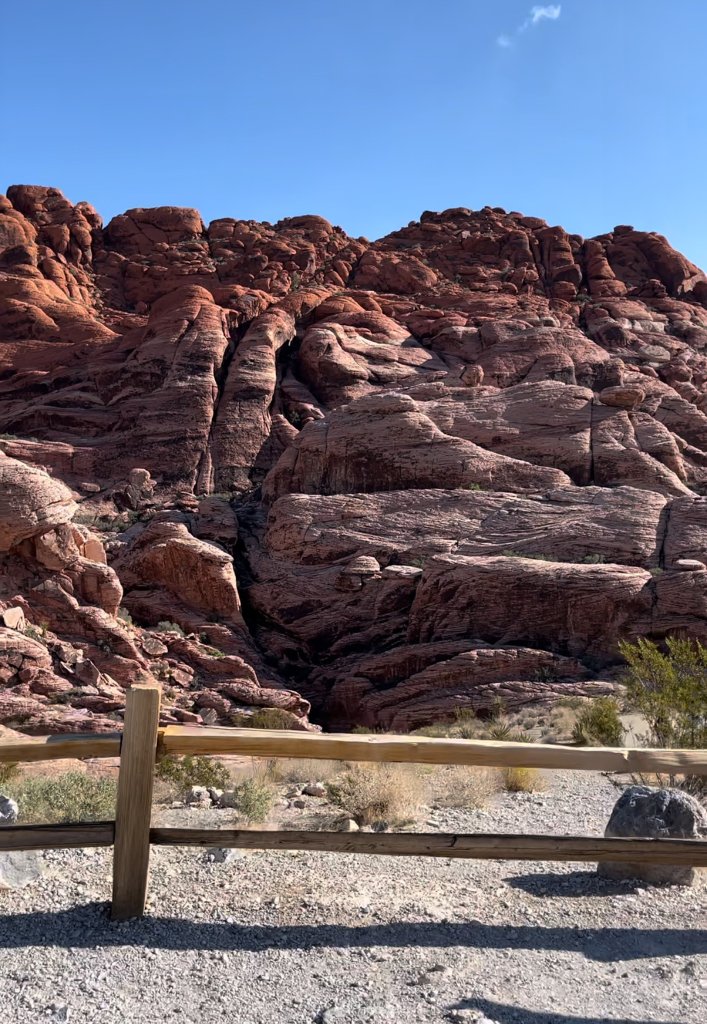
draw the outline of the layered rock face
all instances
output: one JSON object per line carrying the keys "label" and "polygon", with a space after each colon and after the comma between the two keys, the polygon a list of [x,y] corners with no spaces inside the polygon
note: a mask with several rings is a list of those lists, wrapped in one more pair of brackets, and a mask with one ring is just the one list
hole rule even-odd
{"label": "layered rock face", "polygon": [[660,237],[625,226],[589,241],[534,218],[491,208],[430,213],[378,242],[354,239],[318,216],[296,217],[272,225],[223,218],[205,226],[195,209],[131,209],[106,225],[87,203],[73,205],[55,189],[14,185],[0,201],[0,618],[0,721],[33,731],[116,727],[130,682],[155,677],[164,683],[165,721],[230,722],[265,706],[293,725],[416,727],[468,707],[478,710],[611,689],[621,638],[707,633],[707,278]]}

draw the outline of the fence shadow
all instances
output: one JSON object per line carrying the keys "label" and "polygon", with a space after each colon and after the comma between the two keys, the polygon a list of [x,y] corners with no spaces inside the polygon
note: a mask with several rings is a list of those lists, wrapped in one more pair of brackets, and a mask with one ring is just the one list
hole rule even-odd
{"label": "fence shadow", "polygon": [[131,946],[161,949],[196,949],[257,952],[273,949],[307,950],[317,948],[360,948],[422,946],[439,949],[459,946],[477,949],[538,950],[578,952],[589,959],[604,962],[626,961],[657,957],[698,955],[707,953],[707,929],[681,929],[603,928],[584,930],[571,927],[511,926],[465,922],[442,923],[409,921],[356,926],[344,925],[252,925],[248,923],[196,922],[188,919],[152,916],[119,924],[109,921],[107,904],[93,903],[58,912],[36,912],[0,916],[0,949],[30,946],[93,948]]}
{"label": "fence shadow", "polygon": [[[565,1013],[560,1014],[546,1011],[539,1012],[525,1009],[516,1005],[501,1003],[481,998],[472,998],[455,1003],[450,1009],[465,1010],[473,1010],[483,1014],[489,1019],[502,1024],[511,1021],[515,1024],[656,1024],[653,1020],[640,1021],[635,1018],[569,1016]],[[684,1024],[684,1022],[676,1020],[664,1024]]]}

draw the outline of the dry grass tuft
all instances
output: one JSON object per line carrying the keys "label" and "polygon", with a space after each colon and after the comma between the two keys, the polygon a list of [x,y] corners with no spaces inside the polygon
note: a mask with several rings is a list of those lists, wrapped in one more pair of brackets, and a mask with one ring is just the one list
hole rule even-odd
{"label": "dry grass tuft", "polygon": [[267,765],[267,774],[273,781],[291,784],[303,784],[314,781],[327,782],[342,770],[342,764],[337,761],[314,759],[309,759],[271,759]]}
{"label": "dry grass tuft", "polygon": [[537,769],[524,767],[509,767],[502,770],[503,787],[508,792],[536,792],[544,790],[546,786],[544,778]]}
{"label": "dry grass tuft", "polygon": [[479,808],[485,806],[492,797],[502,788],[499,772],[491,768],[471,768],[459,766],[451,766],[434,773],[429,780],[435,805],[439,807],[460,808]]}
{"label": "dry grass tuft", "polygon": [[362,826],[385,827],[401,826],[412,822],[424,801],[424,784],[417,773],[406,766],[391,764],[350,764],[343,773],[328,783],[328,795],[331,802]]}

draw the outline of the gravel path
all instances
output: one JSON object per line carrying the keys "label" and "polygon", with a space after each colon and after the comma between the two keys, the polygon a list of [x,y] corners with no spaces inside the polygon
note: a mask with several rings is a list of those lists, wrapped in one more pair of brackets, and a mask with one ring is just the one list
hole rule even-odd
{"label": "gravel path", "polygon": [[[707,889],[649,889],[597,880],[588,865],[461,861],[277,852],[238,853],[227,863],[211,863],[205,851],[158,849],[153,852],[148,919],[113,925],[107,918],[111,860],[109,851],[61,851],[48,854],[49,876],[33,888],[0,895],[0,959],[4,1024],[63,1021],[79,1024],[176,1023],[183,1024],[399,1024],[490,1019],[501,1024],[605,1024],[623,1022],[702,1024],[707,1020]],[[504,795],[486,811],[438,811],[430,813],[426,829],[600,833],[617,795],[602,777],[580,773],[553,773],[547,793]],[[191,812],[227,824],[222,812]]]}

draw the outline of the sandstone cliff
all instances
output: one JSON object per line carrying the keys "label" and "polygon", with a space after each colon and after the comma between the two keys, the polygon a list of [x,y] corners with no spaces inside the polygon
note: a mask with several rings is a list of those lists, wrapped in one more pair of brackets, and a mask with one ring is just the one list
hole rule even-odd
{"label": "sandstone cliff", "polygon": [[0,201],[0,619],[0,721],[28,730],[113,728],[122,711],[127,684],[154,677],[165,685],[165,721],[229,722],[258,708],[279,708],[284,721],[307,728],[310,720],[345,728],[355,723],[405,729],[451,714],[459,707],[490,708],[500,697],[510,706],[573,692],[603,692],[615,674],[619,638],[679,631],[707,637],[707,278],[659,236],[623,226],[589,241],[535,218],[491,208],[430,213],[378,242],[354,239],[316,215],[271,224],[225,218],[205,225],[195,209],[131,209],[106,225],[87,203],[73,205],[54,188],[14,185]]}

